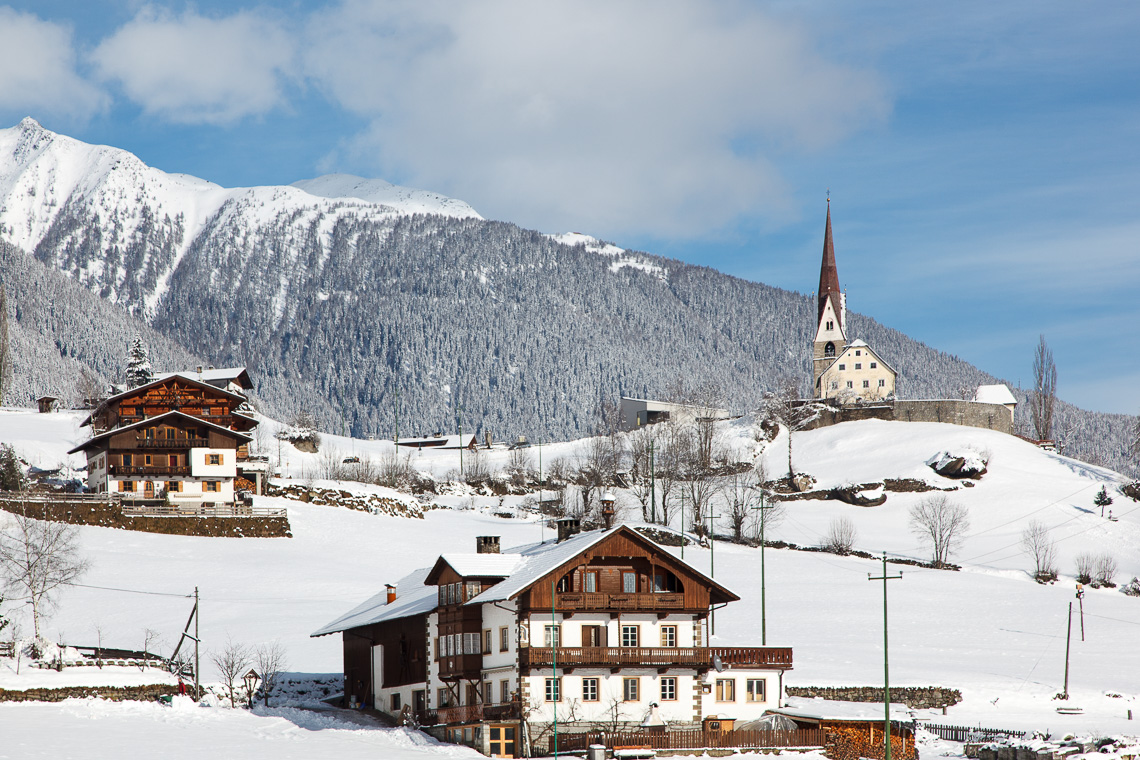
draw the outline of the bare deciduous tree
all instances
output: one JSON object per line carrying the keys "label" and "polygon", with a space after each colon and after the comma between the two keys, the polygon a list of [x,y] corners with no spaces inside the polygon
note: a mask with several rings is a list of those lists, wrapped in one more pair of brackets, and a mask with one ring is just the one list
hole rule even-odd
{"label": "bare deciduous tree", "polygon": [[1035,561],[1034,577],[1039,581],[1055,580],[1057,576],[1056,559],[1056,549],[1048,528],[1045,524],[1033,519],[1022,532],[1021,541],[1022,547]]}
{"label": "bare deciduous tree", "polygon": [[61,586],[77,580],[88,569],[88,562],[80,555],[77,526],[65,523],[42,521],[30,517],[22,510],[14,515],[8,529],[0,532],[0,568],[6,589],[30,600],[32,608],[34,635],[38,642],[41,634],[40,623],[42,618],[50,612],[55,591]]}
{"label": "bare deciduous tree", "polygon": [[828,531],[822,543],[822,547],[831,552],[845,556],[851,552],[857,539],[857,531],[853,521],[849,517],[844,516],[831,519]]}
{"label": "bare deciduous tree", "polygon": [[792,433],[801,430],[818,417],[824,406],[823,402],[812,400],[802,400],[798,383],[793,378],[784,378],[781,382],[778,391],[765,393],[758,415],[763,422],[769,425],[778,424],[788,429],[788,478],[794,477],[792,438]]}
{"label": "bare deciduous tree", "polygon": [[1039,440],[1051,439],[1056,392],[1057,374],[1052,351],[1048,346],[1043,335],[1041,335],[1035,352],[1033,365],[1034,387],[1030,394],[1030,409],[1035,435]]}
{"label": "bare deciduous tree", "polygon": [[236,692],[239,682],[252,663],[252,657],[249,649],[244,645],[228,640],[222,650],[213,652],[209,655],[211,661],[217,669],[225,687],[232,707],[236,707]]}
{"label": "bare deciduous tree", "polygon": [[910,509],[910,526],[913,533],[932,547],[932,561],[935,567],[941,567],[947,564],[950,555],[958,546],[964,538],[964,534],[969,528],[968,511],[962,506],[952,501],[944,495],[927,497]]}
{"label": "bare deciduous tree", "polygon": [[1094,570],[1093,580],[1095,585],[1107,586],[1111,587],[1115,585],[1113,581],[1117,568],[1117,562],[1111,555],[1103,554],[1097,558]]}
{"label": "bare deciduous tree", "polygon": [[282,673],[287,666],[287,662],[285,650],[277,640],[257,648],[255,655],[255,666],[261,678],[261,687],[264,705],[268,708],[270,697],[279,684]]}
{"label": "bare deciduous tree", "polygon": [[1075,556],[1075,572],[1077,582],[1085,584],[1091,583],[1093,573],[1097,558],[1090,553],[1085,552]]}

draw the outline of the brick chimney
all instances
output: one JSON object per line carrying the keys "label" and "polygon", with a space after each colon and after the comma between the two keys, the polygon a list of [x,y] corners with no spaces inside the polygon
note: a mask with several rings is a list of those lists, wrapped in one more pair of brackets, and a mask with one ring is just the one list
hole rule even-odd
{"label": "brick chimney", "polygon": [[476,536],[476,552],[479,554],[496,554],[500,553],[500,536]]}
{"label": "brick chimney", "polygon": [[387,594],[386,604],[391,604],[396,600],[397,596],[396,590],[396,586],[391,584],[386,584],[386,588]]}
{"label": "brick chimney", "polygon": [[562,518],[556,521],[557,531],[557,542],[561,542],[577,534],[581,531],[581,521],[577,518]]}

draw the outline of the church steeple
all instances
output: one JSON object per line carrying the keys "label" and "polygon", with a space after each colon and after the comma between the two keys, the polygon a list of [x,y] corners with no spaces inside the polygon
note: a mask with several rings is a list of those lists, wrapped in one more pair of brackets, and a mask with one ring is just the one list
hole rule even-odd
{"label": "church steeple", "polygon": [[834,250],[830,212],[830,199],[828,198],[827,212],[823,252],[818,291],[818,307],[817,322],[823,320],[827,302],[831,299],[833,311],[840,322],[840,330],[844,329],[842,323],[845,317],[842,306],[842,294],[840,288]]}

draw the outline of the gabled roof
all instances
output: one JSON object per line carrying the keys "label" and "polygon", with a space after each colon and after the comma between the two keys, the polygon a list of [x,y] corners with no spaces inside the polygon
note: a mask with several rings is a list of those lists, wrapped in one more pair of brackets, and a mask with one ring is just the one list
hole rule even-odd
{"label": "gabled roof", "polygon": [[1017,400],[1008,387],[1004,384],[994,384],[992,385],[983,385],[979,386],[973,399],[976,402],[1005,405],[1010,404],[1017,404]]}
{"label": "gabled roof", "polygon": [[887,362],[873,349],[864,342],[859,339],[847,345],[821,373],[820,380],[822,380],[823,375],[827,372],[839,361],[848,355],[853,349],[858,348],[865,351],[873,358],[897,375],[897,371]]}
{"label": "gabled roof", "polygon": [[164,379],[175,376],[198,380],[212,384],[219,381],[233,382],[244,389],[249,389],[253,386],[246,367],[234,367],[218,369],[214,368],[204,369],[200,372],[196,370],[186,370],[175,372],[162,373],[155,375],[156,379]]}
{"label": "gabled roof", "polygon": [[244,396],[223,389],[204,381],[199,380],[195,377],[179,373],[171,373],[159,377],[146,384],[132,388],[107,398],[104,402],[104,405],[162,384],[174,378],[188,382],[195,386],[227,396],[239,402],[247,401]]}
{"label": "gabled roof", "polygon": [[95,436],[67,452],[69,454],[85,450],[114,435],[127,431],[153,426],[165,420],[176,418],[228,434],[238,439],[248,442],[252,440],[251,436],[202,419],[202,418],[176,411],[172,411],[141,420],[135,423],[114,428]]}
{"label": "gabled roof", "polygon": [[471,553],[454,553],[440,556],[426,578],[425,583],[435,585],[444,566],[448,566],[460,576],[466,578],[506,578],[525,560],[521,554]]}
{"label": "gabled roof", "polygon": [[606,530],[591,531],[579,534],[559,543],[534,545],[519,552],[527,560],[507,578],[469,601],[468,604],[511,600],[545,577],[571,565],[580,554],[611,537],[620,533],[651,550],[659,552],[661,556],[692,573],[720,593],[724,601],[736,601],[740,598],[728,589],[625,524]]}
{"label": "gabled roof", "polygon": [[436,607],[438,592],[437,587],[424,584],[428,570],[424,568],[416,571],[396,583],[396,598],[391,604],[387,604],[387,590],[383,591],[371,597],[366,601],[311,634],[311,638],[343,631],[353,628],[428,613]]}

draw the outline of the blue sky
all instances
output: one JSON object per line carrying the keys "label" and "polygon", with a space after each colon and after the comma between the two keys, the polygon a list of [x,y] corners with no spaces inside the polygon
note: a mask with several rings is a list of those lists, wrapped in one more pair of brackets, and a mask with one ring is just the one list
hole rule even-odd
{"label": "blue sky", "polygon": [[1140,54],[1140,4],[1119,0],[1092,3],[726,2],[433,2],[225,3],[41,2],[0,5],[0,123],[11,125],[28,114],[55,131],[133,151],[149,164],[231,186],[284,183],[333,171],[374,176],[463,198],[486,216],[552,232],[575,230],[801,292],[813,290],[818,274],[826,191],[830,187],[840,276],[852,308],[1014,382],[1029,385],[1034,345],[1043,333],[1057,357],[1060,396],[1087,408],[1137,414],[1140,360],[1131,331],[1140,319]]}

